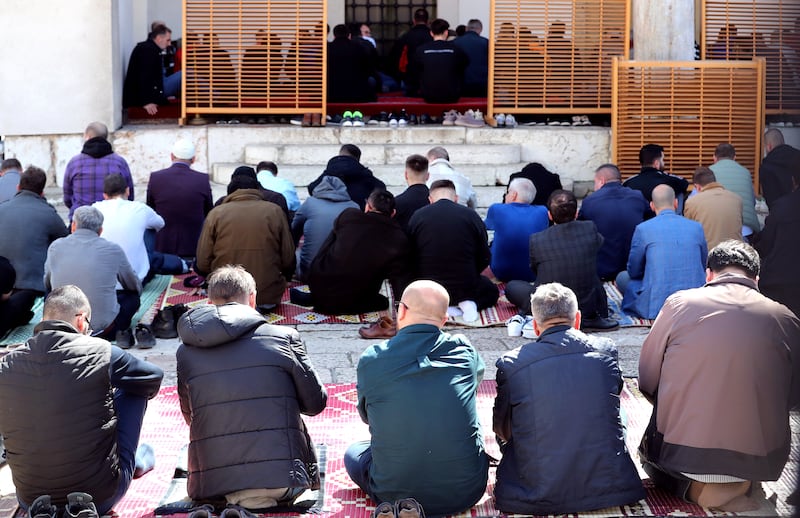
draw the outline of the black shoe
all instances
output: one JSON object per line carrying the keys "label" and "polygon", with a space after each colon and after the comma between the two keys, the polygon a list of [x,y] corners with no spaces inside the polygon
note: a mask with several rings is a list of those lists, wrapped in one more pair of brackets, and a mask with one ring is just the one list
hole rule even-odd
{"label": "black shoe", "polygon": [[129,329],[125,330],[120,330],[116,332],[115,341],[117,346],[123,349],[129,349],[135,344],[133,332]]}
{"label": "black shoe", "polygon": [[620,325],[616,320],[609,318],[597,317],[581,320],[581,330],[591,329],[600,330],[607,330],[616,328]]}
{"label": "black shoe", "polygon": [[189,513],[189,518],[212,518],[214,513],[214,507],[209,504],[205,504],[192,508]]}
{"label": "black shoe", "polygon": [[189,310],[188,306],[184,304],[175,304],[177,305],[167,306],[158,311],[150,327],[153,335],[157,338],[162,338],[169,339],[178,337],[177,327],[177,323],[181,316]]}
{"label": "black shoe", "polygon": [[58,512],[57,507],[51,504],[51,495],[42,495],[34,500],[28,511],[28,518],[56,518]]}
{"label": "black shoe", "polygon": [[394,507],[391,503],[387,502],[383,502],[377,505],[371,517],[373,518],[395,518],[395,511]]}
{"label": "black shoe", "polygon": [[290,300],[292,304],[309,307],[313,307],[312,293],[303,291],[297,288],[292,288],[289,290]]}
{"label": "black shoe", "polygon": [[67,505],[65,508],[65,518],[100,518],[94,503],[92,501],[92,496],[86,493],[78,492],[74,492],[67,495]]}
{"label": "black shoe", "polygon": [[136,327],[134,332],[137,344],[140,348],[147,349],[154,347],[156,344],[156,339],[148,325],[142,323],[138,323]]}
{"label": "black shoe", "polygon": [[413,498],[403,498],[405,499],[400,499],[395,502],[395,514],[396,518],[425,518],[425,514],[421,505]]}

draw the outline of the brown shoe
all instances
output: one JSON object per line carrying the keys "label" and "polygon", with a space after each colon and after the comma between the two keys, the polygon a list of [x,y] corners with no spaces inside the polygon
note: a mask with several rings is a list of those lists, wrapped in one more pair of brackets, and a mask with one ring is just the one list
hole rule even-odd
{"label": "brown shoe", "polygon": [[310,127],[312,124],[312,114],[310,113],[304,113],[301,125],[304,127]]}
{"label": "brown shoe", "polygon": [[368,339],[391,338],[396,335],[396,326],[394,320],[387,316],[383,316],[376,322],[370,325],[359,328],[358,332],[361,338]]}
{"label": "brown shoe", "polygon": [[311,125],[315,127],[317,127],[321,126],[321,114],[319,113],[313,113],[312,116],[312,120]]}

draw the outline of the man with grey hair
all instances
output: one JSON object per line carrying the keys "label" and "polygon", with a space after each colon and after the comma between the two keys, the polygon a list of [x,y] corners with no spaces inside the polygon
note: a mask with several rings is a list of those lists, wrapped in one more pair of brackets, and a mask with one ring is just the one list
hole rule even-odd
{"label": "man with grey hair", "polygon": [[474,209],[477,207],[477,195],[468,177],[454,169],[449,161],[450,159],[448,152],[444,147],[437,146],[430,149],[427,153],[429,177],[426,183],[429,188],[436,180],[449,180],[453,182],[456,188],[457,200],[457,204]]}
{"label": "man with grey hair", "polygon": [[504,513],[532,515],[562,515],[627,504],[645,497],[644,489],[624,441],[624,430],[620,417],[620,395],[623,384],[617,360],[616,346],[611,340],[583,334],[580,330],[581,316],[575,294],[568,288],[558,283],[539,285],[530,298],[536,340],[503,355],[496,363],[497,395],[494,408],[493,425],[503,456],[498,468],[494,495],[496,507]]}
{"label": "man with grey hair", "polygon": [[510,181],[503,203],[494,204],[489,207],[485,221],[488,230],[494,230],[494,236],[491,246],[491,258],[490,267],[495,277],[501,281],[522,280],[532,283],[536,277],[529,265],[529,239],[531,235],[548,228],[549,223],[547,207],[531,204],[536,195],[536,189],[532,181],[526,178],[518,177]]}
{"label": "man with grey hair", "polygon": [[125,159],[114,152],[108,138],[109,133],[106,125],[100,122],[92,122],[86,128],[83,136],[84,140],[82,151],[68,162],[63,179],[63,193],[65,205],[70,209],[69,214],[70,220],[77,208],[103,200],[103,184],[105,176],[116,173],[122,175],[125,179],[129,189],[128,200],[134,200],[134,185],[129,167]]}
{"label": "man with grey hair", "polygon": [[326,406],[327,392],[308,359],[305,346],[297,331],[291,328],[269,324],[256,309],[256,281],[242,266],[225,265],[216,269],[208,279],[208,294],[211,304],[193,308],[179,320],[178,330],[182,343],[177,352],[177,376],[181,410],[190,429],[188,495],[195,500],[225,499],[230,505],[256,509],[292,504],[296,497],[307,489],[318,489],[320,484],[318,459],[301,415],[318,415]]}
{"label": "man with grey hair", "polygon": [[469,59],[469,63],[464,72],[464,84],[463,95],[471,97],[483,97],[487,96],[488,74],[488,51],[489,43],[487,38],[480,36],[483,28],[480,19],[470,19],[467,24],[465,34],[453,41],[454,45],[464,51]]}
{"label": "man with grey hair", "polygon": [[[0,359],[0,432],[3,436],[18,501],[30,516],[57,516],[55,507],[69,506],[69,512],[62,515],[89,518],[106,515],[125,494],[135,473],[150,466],[136,465],[137,446],[148,400],[157,395],[163,375],[161,369],[97,338],[90,336],[90,323],[94,316],[88,299],[78,287],[70,284],[54,288],[45,300],[42,322],[37,325],[32,338]],[[152,449],[142,444],[141,453]]]}
{"label": "man with grey hair", "polygon": [[[76,285],[85,293],[91,304],[93,316],[93,335],[106,339],[115,339],[118,347],[129,348],[135,343],[130,327],[132,318],[139,308],[142,285],[120,246],[101,238],[103,215],[96,207],[82,206],[75,211],[71,225],[72,232],[69,236],[55,240],[48,249],[44,270],[44,284],[47,292],[64,285]],[[152,348],[149,338],[145,343]]]}

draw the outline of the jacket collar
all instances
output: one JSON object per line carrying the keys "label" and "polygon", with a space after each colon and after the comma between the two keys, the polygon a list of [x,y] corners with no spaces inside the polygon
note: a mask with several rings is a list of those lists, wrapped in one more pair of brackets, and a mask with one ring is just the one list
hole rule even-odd
{"label": "jacket collar", "polygon": [[711,286],[719,284],[738,284],[753,289],[758,290],[758,288],[756,280],[749,278],[742,274],[731,272],[727,272],[719,275],[712,280],[706,283],[705,286]]}
{"label": "jacket collar", "polygon": [[571,326],[566,324],[559,325],[553,326],[542,332],[537,339],[537,341],[541,340],[545,337],[552,334],[561,333],[565,332],[572,328]]}
{"label": "jacket collar", "polygon": [[59,320],[44,320],[35,326],[34,331],[34,335],[44,331],[58,331],[68,333],[80,334],[79,331],[67,322]]}

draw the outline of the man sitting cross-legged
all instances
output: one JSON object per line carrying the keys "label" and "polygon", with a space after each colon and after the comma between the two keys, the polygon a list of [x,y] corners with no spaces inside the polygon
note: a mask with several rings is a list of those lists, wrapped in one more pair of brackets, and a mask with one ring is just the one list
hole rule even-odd
{"label": "man sitting cross-legged", "polygon": [[498,469],[494,495],[496,507],[503,512],[530,515],[561,515],[626,504],[645,498],[642,483],[625,445],[619,395],[623,386],[615,345],[612,341],[581,333],[577,299],[571,290],[557,283],[539,285],[531,298],[534,329],[538,337],[535,341],[507,353],[497,361],[497,395],[494,408],[493,427],[498,438],[503,456]]}
{"label": "man sitting cross-legged", "polygon": [[211,304],[198,306],[179,319],[178,330],[182,343],[177,352],[177,376],[181,410],[190,429],[188,495],[194,500],[225,499],[230,504],[259,509],[290,503],[307,488],[318,489],[320,482],[318,460],[301,414],[317,415],[325,408],[327,400],[325,389],[307,358],[305,346],[296,330],[287,327],[270,325],[256,309],[256,282],[242,267],[226,265],[215,270],[208,279],[208,294]]}
{"label": "man sitting cross-legged", "polygon": [[126,493],[135,471],[135,457],[147,401],[158,392],[164,372],[156,366],[141,360],[99,338],[89,336],[92,313],[88,299],[77,286],[65,285],[54,289],[45,300],[42,322],[37,325],[34,336],[23,345],[0,358],[0,425],[18,501],[30,516],[54,516],[51,505],[61,506],[70,503],[70,516],[90,518],[106,514]]}
{"label": "man sitting cross-legged", "polygon": [[488,464],[476,409],[477,388],[484,372],[484,362],[464,335],[451,335],[440,331],[446,321],[449,299],[446,289],[432,281],[423,280],[411,283],[403,294],[398,309],[398,332],[394,338],[369,347],[362,355],[357,366],[358,390],[358,411],[363,421],[369,424],[371,440],[354,443],[345,453],[344,463],[349,476],[377,503],[412,497],[423,506],[428,515],[454,514],[473,506],[486,490]]}

